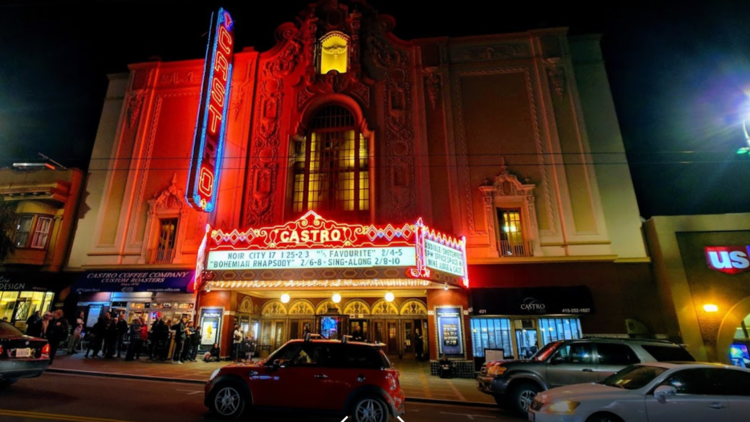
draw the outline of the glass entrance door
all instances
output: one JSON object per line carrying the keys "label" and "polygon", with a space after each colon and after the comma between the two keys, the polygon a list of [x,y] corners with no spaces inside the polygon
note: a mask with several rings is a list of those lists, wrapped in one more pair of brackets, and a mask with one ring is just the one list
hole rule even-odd
{"label": "glass entrance door", "polygon": [[519,359],[529,359],[538,349],[538,339],[536,330],[532,329],[517,329],[516,332],[517,355]]}

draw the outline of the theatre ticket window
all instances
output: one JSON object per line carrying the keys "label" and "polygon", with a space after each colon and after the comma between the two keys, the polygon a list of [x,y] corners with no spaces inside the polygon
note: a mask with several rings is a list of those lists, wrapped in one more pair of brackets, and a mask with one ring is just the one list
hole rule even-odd
{"label": "theatre ticket window", "polygon": [[541,336],[543,346],[553,341],[562,340],[578,339],[582,338],[580,322],[579,318],[539,318],[539,329]]}
{"label": "theatre ticket window", "polygon": [[510,319],[504,318],[473,318],[471,321],[471,326],[473,350],[473,355],[477,357],[484,357],[485,353],[485,349],[504,349],[506,357],[512,355],[511,330],[511,323]]}
{"label": "theatre ticket window", "polygon": [[321,109],[311,122],[310,131],[305,138],[296,142],[294,146],[295,152],[292,211],[296,216],[309,210],[344,217],[354,221],[366,219],[370,205],[369,150],[367,141],[355,126],[354,116],[345,107],[334,105]]}

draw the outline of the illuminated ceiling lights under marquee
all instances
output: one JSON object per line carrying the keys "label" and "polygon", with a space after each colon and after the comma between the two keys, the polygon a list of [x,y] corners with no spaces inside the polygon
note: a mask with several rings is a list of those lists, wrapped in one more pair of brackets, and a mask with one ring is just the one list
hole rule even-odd
{"label": "illuminated ceiling lights under marquee", "polygon": [[277,226],[227,232],[208,229],[202,278],[211,288],[288,289],[429,288],[441,288],[445,285],[468,287],[465,238],[456,239],[430,229],[420,219],[414,224],[377,226],[339,223],[322,217],[312,210],[296,220]]}
{"label": "illuminated ceiling lights under marquee", "polygon": [[206,54],[199,107],[186,194],[187,201],[195,209],[206,212],[213,211],[217,197],[217,189],[220,173],[220,163],[224,142],[230,87],[234,46],[234,23],[229,13],[220,7],[215,20],[212,14],[209,42]]}

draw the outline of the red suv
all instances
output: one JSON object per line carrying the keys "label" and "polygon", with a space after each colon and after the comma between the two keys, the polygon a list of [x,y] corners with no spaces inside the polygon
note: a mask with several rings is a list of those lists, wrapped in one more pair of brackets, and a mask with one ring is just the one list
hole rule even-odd
{"label": "red suv", "polygon": [[379,345],[357,342],[312,339],[289,341],[263,361],[252,364],[233,364],[220,368],[213,373],[205,387],[204,404],[221,419],[238,419],[249,407],[306,411],[313,411],[347,417],[355,422],[386,422],[390,416],[397,417],[403,415],[405,396],[400,386],[398,371],[393,368]]}

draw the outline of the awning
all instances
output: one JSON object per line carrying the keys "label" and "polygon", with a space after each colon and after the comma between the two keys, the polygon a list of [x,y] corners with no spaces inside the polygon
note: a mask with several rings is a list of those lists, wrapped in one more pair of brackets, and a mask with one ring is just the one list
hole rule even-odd
{"label": "awning", "polygon": [[193,291],[194,270],[131,270],[129,271],[88,271],[81,273],[74,286],[73,290],[79,293],[108,292],[177,292],[188,293]]}
{"label": "awning", "polygon": [[556,314],[589,314],[594,312],[594,306],[590,289],[586,286],[572,286],[562,287],[557,286],[553,287],[513,288],[476,288],[470,290],[472,301],[472,315],[533,315]]}

